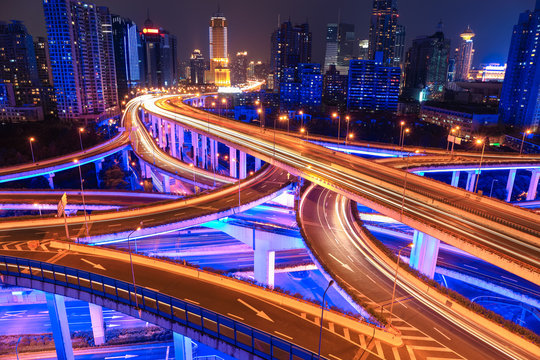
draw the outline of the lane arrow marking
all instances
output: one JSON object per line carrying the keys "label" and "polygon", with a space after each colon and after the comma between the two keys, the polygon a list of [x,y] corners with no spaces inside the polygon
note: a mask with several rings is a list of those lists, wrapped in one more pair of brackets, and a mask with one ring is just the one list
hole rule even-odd
{"label": "lane arrow marking", "polygon": [[348,270],[352,272],[355,272],[352,269],[349,265],[344,263],[330,253],[329,252],[329,256],[333,258],[336,261],[342,265],[340,266],[342,266]]}
{"label": "lane arrow marking", "polygon": [[81,258],[82,261],[92,266],[97,269],[102,270],[107,270],[104,267],[99,264],[92,263],[92,262],[87,260],[83,258]]}
{"label": "lane arrow marking", "polygon": [[238,297],[238,302],[239,302],[247,307],[256,313],[256,315],[271,322],[274,322],[264,311],[260,310],[257,309],[246,302],[239,298]]}

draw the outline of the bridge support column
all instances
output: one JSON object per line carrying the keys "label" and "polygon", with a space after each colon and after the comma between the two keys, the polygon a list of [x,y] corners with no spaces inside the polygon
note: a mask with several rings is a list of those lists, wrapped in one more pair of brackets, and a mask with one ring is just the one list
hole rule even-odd
{"label": "bridge support column", "polygon": [[160,118],[159,118],[157,123],[158,129],[158,145],[162,150],[164,147],[163,137],[164,127],[164,121]]}
{"label": "bridge support column", "polygon": [[176,128],[175,130],[176,125],[173,123],[171,124],[170,135],[170,143],[171,155],[176,158],[177,156],[176,137]]}
{"label": "bridge support column", "polygon": [[100,175],[101,169],[102,171],[103,160],[98,160],[94,162],[95,167],[96,179],[98,187],[99,189],[101,186]]}
{"label": "bridge support column", "polygon": [[193,360],[193,352],[191,339],[183,335],[173,332],[174,348],[174,360]]}
{"label": "bridge support column", "polygon": [[129,169],[129,159],[128,150],[123,150],[121,156],[121,166],[124,171],[128,171]]}
{"label": "bridge support column", "polygon": [[460,175],[460,171],[453,171],[452,173],[451,186],[456,187],[458,187]]}
{"label": "bridge support column", "polygon": [[477,176],[476,171],[468,171],[467,173],[467,177],[466,190],[472,192],[474,191],[474,189],[476,177]]}
{"label": "bridge support column", "polygon": [[64,297],[56,294],[46,293],[47,308],[49,313],[57,357],[60,360],[73,360],[74,356],[73,351],[66,311]]}
{"label": "bridge support column", "polygon": [[208,140],[207,136],[202,135],[202,143],[201,156],[203,160],[202,163],[202,168],[204,169],[208,169],[208,146],[207,144]]}
{"label": "bridge support column", "polygon": [[151,126],[151,133],[153,138],[156,138],[157,136],[156,125],[157,127],[157,120],[155,116],[151,114],[149,114]]}
{"label": "bridge support column", "polygon": [[435,269],[439,250],[440,240],[423,233],[415,229],[413,239],[413,247],[411,252],[410,261],[411,266],[430,278],[434,278]]}
{"label": "bridge support column", "polygon": [[191,137],[193,152],[193,162],[194,166],[197,166],[198,162],[197,155],[198,157],[198,135],[196,132],[192,131],[191,132]]}
{"label": "bridge support column", "polygon": [[507,192],[506,198],[506,202],[510,202],[511,200],[514,183],[517,169],[511,169],[509,172],[506,188],[506,194]]}
{"label": "bridge support column", "polygon": [[210,161],[211,167],[213,170],[217,170],[216,163],[217,165],[217,141],[214,140],[210,138],[209,140],[210,142]]}
{"label": "bridge support column", "polygon": [[245,152],[240,151],[239,168],[239,178],[242,179],[246,178],[247,174],[247,157]]}
{"label": "bridge support column", "polygon": [[99,346],[105,344],[105,328],[103,316],[103,311],[101,306],[89,303],[89,309],[95,345]]}
{"label": "bridge support column", "polygon": [[53,190],[54,190],[54,179],[53,181],[55,174],[53,173],[49,173],[49,174],[45,176],[49,184],[50,189]]}
{"label": "bridge support column", "polygon": [[237,153],[236,149],[229,147],[229,161],[230,173],[230,177],[237,178],[237,157],[236,153]]}
{"label": "bridge support column", "polygon": [[183,156],[184,136],[184,128],[178,125],[176,125],[177,134],[176,136],[178,143],[178,145],[179,159],[183,160]]}
{"label": "bridge support column", "polygon": [[254,277],[257,282],[273,287],[274,286],[275,264],[275,251],[270,251],[266,249],[255,246],[254,253]]}
{"label": "bridge support column", "polygon": [[536,200],[537,190],[540,178],[540,171],[539,169],[535,169],[531,171],[531,178],[528,190],[526,200],[528,201]]}
{"label": "bridge support column", "polygon": [[258,171],[261,167],[261,163],[262,163],[261,159],[255,157],[255,167],[254,165],[255,171]]}
{"label": "bridge support column", "polygon": [[163,177],[163,192],[168,193],[170,193],[170,177],[167,175],[162,175]]}

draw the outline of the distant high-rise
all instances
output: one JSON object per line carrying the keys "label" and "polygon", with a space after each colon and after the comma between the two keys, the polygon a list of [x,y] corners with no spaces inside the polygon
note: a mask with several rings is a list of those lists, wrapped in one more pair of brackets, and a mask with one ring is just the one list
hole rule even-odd
{"label": "distant high-rise", "polygon": [[430,98],[436,97],[441,94],[444,86],[447,82],[450,45],[450,40],[444,37],[442,30],[442,25],[440,22],[438,28],[434,35],[422,37],[413,40],[412,47],[408,50],[407,59],[405,85],[406,94],[410,96],[418,99],[420,95],[428,94]]}
{"label": "distant high-rise", "polygon": [[473,46],[473,40],[472,40],[475,35],[475,33],[468,27],[464,32],[460,34],[461,39],[462,39],[456,52],[455,64],[454,81],[463,81],[468,80],[469,72],[471,68],[474,51]]}
{"label": "distant high-rise", "polygon": [[201,85],[205,83],[206,62],[200,50],[196,49],[192,53],[190,59],[190,83],[195,84]]}
{"label": "distant high-rise", "polygon": [[400,67],[395,67],[385,66],[382,52],[377,52],[374,60],[351,60],[349,70],[347,98],[347,106],[349,110],[397,111],[400,79]]}
{"label": "distant high-rise", "polygon": [[332,23],[327,24],[326,39],[326,50],[325,55],[324,70],[327,71],[332,65],[336,66],[338,59],[338,24]]}
{"label": "distant high-rise", "polygon": [[397,25],[396,28],[396,39],[394,49],[394,57],[393,66],[402,66],[403,62],[405,59],[405,27],[402,25]]}
{"label": "distant high-rise", "polygon": [[126,95],[142,83],[143,62],[139,53],[141,39],[136,25],[132,20],[116,15],[112,15],[112,27],[115,61],[118,92],[120,98],[124,99]]}
{"label": "distant high-rise", "polygon": [[232,61],[231,66],[231,81],[232,85],[236,85],[245,84],[247,81],[247,72],[249,63],[247,50],[242,52],[238,52]]}
{"label": "distant high-rise", "polygon": [[335,65],[331,65],[328,71],[324,74],[323,83],[323,93],[322,97],[325,104],[335,106],[345,105],[346,101],[347,93],[347,86],[348,76],[337,71]]}
{"label": "distant high-rise", "polygon": [[390,66],[394,64],[397,24],[398,17],[397,0],[373,0],[372,13],[370,23],[369,54],[369,59],[374,60],[377,52],[383,52],[383,63]]}
{"label": "distant high-rise", "polygon": [[369,40],[367,39],[362,39],[364,40],[360,40],[358,44],[358,49],[357,56],[359,60],[369,60]]}
{"label": "distant high-rise", "polygon": [[228,46],[227,21],[225,17],[218,8],[218,12],[213,15],[210,20],[209,31],[209,45],[210,67],[210,72],[208,81],[214,83],[218,86],[230,86],[230,71],[228,68]]}
{"label": "distant high-rise", "polygon": [[507,65],[501,96],[499,109],[500,119],[502,123],[532,130],[537,131],[540,124],[540,94],[539,90],[540,80],[540,67],[538,63],[540,23],[540,0],[536,0],[535,9],[520,14],[518,24],[514,26],[512,38],[508,56]]}
{"label": "distant high-rise", "polygon": [[144,58],[143,64],[144,68],[144,79],[147,87],[166,87],[175,85],[177,80],[177,42],[176,37],[163,28],[155,26],[153,22],[148,18],[145,23],[141,34]]}
{"label": "distant high-rise", "polygon": [[353,58],[355,49],[356,41],[354,29],[354,25],[350,24],[342,24],[344,23],[336,24],[331,23],[327,25],[326,46],[325,63],[324,68],[326,72],[329,69],[331,65],[335,65],[339,71],[343,71],[346,72],[348,68],[348,62]]}
{"label": "distant high-rise", "polygon": [[281,24],[279,28],[274,31],[271,38],[271,61],[270,66],[274,76],[274,83],[278,86],[281,82],[286,68],[296,68],[299,63],[311,63],[311,58],[312,36],[307,23],[293,26],[289,20]]}
{"label": "distant high-rise", "polygon": [[106,109],[117,105],[116,84],[114,61],[110,16],[107,9],[77,0],[44,0],[43,4],[47,28],[49,51],[59,117],[66,119],[101,113]]}
{"label": "distant high-rise", "polygon": [[323,80],[321,73],[321,68],[320,64],[306,63],[299,63],[295,68],[289,67],[284,70],[282,80],[280,83],[280,99],[281,105],[288,109],[295,109],[299,107],[306,109],[316,110],[321,105]]}
{"label": "distant high-rise", "polygon": [[42,86],[52,86],[53,83],[47,44],[47,40],[43,37],[38,37],[36,41],[34,41],[34,48],[36,59],[38,75],[39,80]]}

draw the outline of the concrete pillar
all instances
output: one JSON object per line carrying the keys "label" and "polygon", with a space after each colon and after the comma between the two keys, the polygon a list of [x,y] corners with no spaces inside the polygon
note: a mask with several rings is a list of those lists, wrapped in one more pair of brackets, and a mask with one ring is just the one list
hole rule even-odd
{"label": "concrete pillar", "polygon": [[173,332],[174,348],[174,360],[193,360],[193,352],[191,339],[183,335]]}
{"label": "concrete pillar", "polygon": [[144,166],[145,170],[145,178],[152,178],[152,171],[151,167],[147,164],[145,162]]}
{"label": "concrete pillar", "polygon": [[202,141],[201,140],[202,145],[201,152],[202,162],[201,166],[203,169],[207,169],[208,167],[208,157],[207,140],[207,136],[202,135],[201,137]]}
{"label": "concrete pillar", "polygon": [[217,170],[216,166],[217,160],[217,141],[214,140],[210,138],[209,140],[210,142],[210,161],[211,167],[212,169]]}
{"label": "concrete pillar", "polygon": [[474,191],[476,176],[477,176],[476,171],[467,171],[467,181],[465,189],[468,191],[472,192]]}
{"label": "concrete pillar", "polygon": [[198,147],[199,149],[198,142],[198,134],[196,133],[197,132],[191,131],[191,137],[193,152],[193,162],[194,166],[197,166],[198,162],[197,155],[198,157]]}
{"label": "concrete pillar", "polygon": [[128,150],[123,150],[121,156],[121,166],[124,171],[128,171],[129,169],[129,159]]}
{"label": "concrete pillar", "polygon": [[65,306],[64,297],[56,294],[46,293],[47,308],[49,313],[57,357],[58,360],[73,360],[74,358],[69,328]]}
{"label": "concrete pillar", "polygon": [[173,123],[171,124],[170,135],[170,143],[171,155],[176,158],[177,156],[176,137],[176,133],[175,124]]}
{"label": "concrete pillar", "polygon": [[102,169],[103,161],[104,160],[98,160],[94,162],[95,167],[96,179],[98,187],[99,189],[101,186],[100,175],[99,175]]}
{"label": "concrete pillar", "polygon": [[151,114],[149,114],[151,126],[151,133],[154,139],[155,137],[156,139],[157,133],[156,131],[157,123],[156,119],[157,120],[155,116]]}
{"label": "concrete pillar", "polygon": [[89,303],[89,309],[95,345],[103,345],[105,342],[105,328],[103,315],[103,311],[101,306]]}
{"label": "concrete pillar", "polygon": [[247,164],[246,153],[241,151],[240,150],[239,162],[239,177],[242,179],[246,178],[247,174]]}
{"label": "concrete pillar", "polygon": [[170,177],[167,175],[162,175],[163,179],[163,192],[168,193],[170,193]]}
{"label": "concrete pillar", "polygon": [[506,188],[507,195],[506,198],[506,202],[510,202],[511,201],[512,193],[514,185],[515,178],[517,169],[511,169],[509,172]]}
{"label": "concrete pillar", "polygon": [[254,277],[257,282],[273,287],[274,286],[275,258],[275,251],[270,251],[264,248],[260,248],[256,246],[254,250]]}
{"label": "concrete pillar", "polygon": [[49,184],[50,189],[53,190],[54,190],[54,179],[53,181],[55,174],[53,173],[49,173],[49,174],[45,176]]}
{"label": "concrete pillar", "polygon": [[460,175],[460,171],[453,171],[452,174],[451,186],[456,187],[458,187]]}
{"label": "concrete pillar", "polygon": [[261,161],[262,163],[261,159],[257,158],[255,158],[255,171],[258,171],[261,167]]}
{"label": "concrete pillar", "polygon": [[159,147],[163,149],[163,120],[160,118],[159,117],[157,124],[158,129],[157,134],[158,139],[157,142]]}
{"label": "concrete pillar", "polygon": [[415,229],[413,239],[413,247],[411,251],[410,266],[416,269],[430,278],[434,278],[435,269],[439,250],[440,240],[423,233]]}
{"label": "concrete pillar", "polygon": [[184,141],[184,128],[178,125],[176,125],[177,134],[176,139],[177,137],[178,145],[179,153],[180,153],[179,157],[182,158],[182,153]]}
{"label": "concrete pillar", "polygon": [[238,174],[237,173],[237,152],[235,148],[229,147],[229,159],[230,173],[230,177],[237,178]]}
{"label": "concrete pillar", "polygon": [[540,178],[540,169],[535,169],[530,171],[532,172],[531,177],[526,199],[528,201],[536,200],[537,190]]}

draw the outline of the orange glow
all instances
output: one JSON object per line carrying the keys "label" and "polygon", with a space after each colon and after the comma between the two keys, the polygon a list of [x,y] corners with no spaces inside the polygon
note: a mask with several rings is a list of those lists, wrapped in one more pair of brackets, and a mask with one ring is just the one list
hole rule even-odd
{"label": "orange glow", "polygon": [[146,33],[153,34],[159,34],[159,29],[151,28],[144,28],[143,31],[144,34],[148,34]]}

